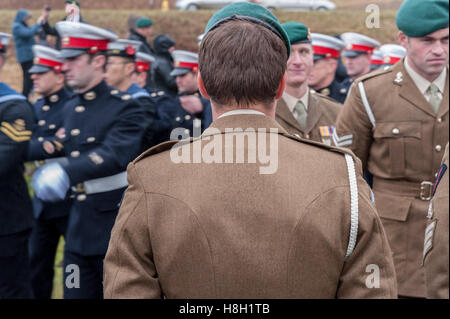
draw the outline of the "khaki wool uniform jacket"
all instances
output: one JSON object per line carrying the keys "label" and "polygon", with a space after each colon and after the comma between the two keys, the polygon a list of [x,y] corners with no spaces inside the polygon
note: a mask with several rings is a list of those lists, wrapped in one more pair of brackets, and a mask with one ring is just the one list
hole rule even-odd
{"label": "khaki wool uniform jacket", "polygon": [[429,208],[428,223],[425,233],[424,246],[424,261],[427,298],[434,298],[449,299],[449,174],[448,170],[449,162],[449,146],[447,145],[441,168],[443,170],[443,175],[436,186],[436,190]]}
{"label": "khaki wool uniform jacket", "polygon": [[[361,159],[363,167],[373,174],[373,188],[377,210],[385,228],[394,256],[398,281],[399,295],[410,297],[425,297],[425,284],[422,264],[423,252],[423,235],[426,225],[426,214],[436,173],[439,169],[445,146],[449,140],[449,87],[448,72],[442,101],[437,116],[404,68],[404,59],[388,69],[374,72],[359,78],[353,85],[342,110],[338,117],[336,127],[339,138]],[[363,91],[370,109],[366,111],[364,96]]]}
{"label": "khaki wool uniform jacket", "polygon": [[[221,151],[250,151],[253,147],[247,143],[225,144],[231,133],[225,133],[227,128],[279,130],[261,138],[274,141],[265,154],[275,151],[278,157],[277,170],[272,174],[259,174],[259,163],[173,163],[170,154],[176,141],[170,141],[150,149],[128,166],[128,186],[112,234],[104,265],[104,298],[239,298],[396,298],[396,279],[391,253],[384,230],[370,198],[370,191],[361,176],[360,161],[348,151],[302,140],[290,135],[273,119],[263,115],[229,115],[217,120],[202,134],[202,139],[188,142],[188,148],[204,147],[213,140],[222,141]],[[356,166],[357,191],[352,198],[358,201],[358,223],[351,223],[351,195],[347,159]],[[345,256],[348,249],[351,225],[357,225],[357,237],[353,251],[345,262]]]}
{"label": "khaki wool uniform jacket", "polygon": [[[330,145],[334,145],[332,135],[330,131],[334,128],[337,117],[342,105],[330,98],[310,90],[309,93],[309,103],[307,113],[307,126],[305,130],[302,129],[283,99],[279,99],[277,103],[276,114],[276,120],[286,131],[295,136]],[[327,129],[332,126],[331,130]]]}

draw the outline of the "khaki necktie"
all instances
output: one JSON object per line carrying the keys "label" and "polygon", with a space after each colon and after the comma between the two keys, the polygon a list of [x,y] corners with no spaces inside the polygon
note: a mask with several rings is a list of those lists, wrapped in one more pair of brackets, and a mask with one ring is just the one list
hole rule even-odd
{"label": "khaki necktie", "polygon": [[428,90],[429,90],[430,97],[429,102],[435,114],[437,114],[441,103],[441,98],[439,94],[439,89],[435,84],[431,83]]}
{"label": "khaki necktie", "polygon": [[296,104],[294,110],[294,115],[301,128],[304,130],[306,128],[307,118],[307,113],[306,108],[304,104],[300,99]]}

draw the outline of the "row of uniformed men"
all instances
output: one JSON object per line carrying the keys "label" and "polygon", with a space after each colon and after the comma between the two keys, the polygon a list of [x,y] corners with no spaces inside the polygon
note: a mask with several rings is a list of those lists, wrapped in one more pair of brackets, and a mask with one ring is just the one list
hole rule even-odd
{"label": "row of uniformed men", "polygon": [[[379,44],[374,40],[361,35],[343,34],[347,46],[343,53],[347,61],[347,70],[352,71],[355,60],[360,59],[365,61],[364,72],[350,79],[351,89],[342,107],[319,94],[310,92],[306,83],[312,63],[310,41],[307,28],[299,23],[287,23],[283,25],[291,39],[291,55],[288,61],[286,90],[277,105],[276,118],[289,133],[331,145],[350,148],[361,160],[368,180],[372,186],[378,212],[386,231],[393,254],[398,284],[398,295],[404,297],[448,297],[448,189],[441,189],[439,212],[442,221],[439,237],[445,240],[437,244],[441,252],[447,250],[441,257],[432,252],[436,221],[429,203],[446,170],[444,151],[449,140],[449,91],[448,58],[449,51],[448,0],[433,0],[424,2],[417,0],[406,0],[400,8],[396,18],[401,46],[389,46],[397,52],[395,57],[389,60],[394,64],[369,73],[369,63],[372,51]],[[338,47],[339,40],[320,35],[321,43],[315,42],[313,34],[314,62],[311,78],[317,77],[317,61],[325,57],[337,59],[343,46]],[[433,271],[425,276],[423,262],[428,255],[433,255]],[[411,21],[421,21],[417,25]],[[354,55],[356,59],[347,58]]]}
{"label": "row of uniformed men", "polygon": [[[176,77],[181,93],[175,99],[168,96],[164,92],[144,89],[153,58],[149,55],[137,52],[140,42],[119,39],[111,32],[89,25],[70,22],[60,22],[55,26],[62,37],[62,50],[58,51],[46,46],[35,45],[33,49],[35,57],[31,72],[35,91],[42,96],[31,108],[26,99],[1,82],[0,117],[2,125],[0,148],[2,191],[1,195],[0,264],[3,271],[0,277],[0,298],[51,298],[53,283],[53,271],[56,249],[61,236],[65,236],[64,266],[75,264],[80,268],[81,289],[73,289],[64,285],[64,298],[100,298],[102,294],[102,262],[121,198],[127,183],[125,170],[128,163],[147,148],[169,139],[173,128],[183,128],[179,133],[184,138],[198,134],[212,122],[210,102],[199,95],[196,78],[198,67],[197,55],[186,51],[173,52],[177,65],[171,73]],[[31,183],[36,192],[31,204],[23,175],[23,161],[35,160],[38,168]],[[6,51],[10,35],[0,34],[2,52]],[[3,166],[3,160],[7,157],[9,165]],[[72,94],[65,85],[77,92]]]}

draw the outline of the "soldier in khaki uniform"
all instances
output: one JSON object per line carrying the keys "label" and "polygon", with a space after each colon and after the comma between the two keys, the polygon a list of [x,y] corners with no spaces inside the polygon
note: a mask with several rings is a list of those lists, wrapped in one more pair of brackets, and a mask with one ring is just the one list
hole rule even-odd
{"label": "soldier in khaki uniform", "polygon": [[290,134],[307,139],[332,145],[332,140],[335,121],[342,105],[332,99],[317,93],[310,89],[308,85],[308,78],[313,68],[313,63],[314,52],[312,47],[310,34],[308,29],[304,24],[297,22],[287,22],[282,25],[288,35],[291,46],[291,54],[287,63],[287,77],[286,88],[281,99],[277,101],[276,119]]}
{"label": "soldier in khaki uniform", "polygon": [[[211,99],[214,121],[200,139],[168,142],[152,148],[130,164],[128,171],[129,184],[115,225],[104,265],[104,290],[106,298],[261,298],[396,298],[395,273],[390,249],[380,220],[370,199],[370,190],[362,180],[360,163],[350,152],[297,138],[289,134],[274,120],[276,99],[280,98],[284,88],[286,62],[291,48],[285,32],[274,15],[262,6],[246,2],[238,2],[219,10],[208,23],[199,56],[199,81],[202,94]],[[270,145],[263,153],[276,154],[275,170],[269,172],[257,162],[240,162],[227,155],[260,150],[270,140]],[[268,132],[258,137],[258,146],[251,142],[252,132]],[[177,156],[188,149],[194,151],[180,163]],[[249,136],[248,142],[227,144],[231,140],[243,138]],[[213,162],[206,161],[211,152],[210,145],[215,145]],[[198,150],[202,151],[201,162],[194,163]]]}
{"label": "soldier in khaki uniform", "polygon": [[426,285],[426,292],[427,298],[436,298],[449,299],[449,174],[448,170],[449,162],[449,144],[447,144],[441,167],[438,172],[434,188],[433,198],[430,203],[428,214],[429,221],[425,231],[424,248],[424,261]]}
{"label": "soldier in khaki uniform", "polygon": [[377,209],[387,233],[394,256],[399,287],[399,295],[405,297],[425,297],[424,275],[422,265],[423,239],[426,223],[426,213],[436,172],[439,168],[445,146],[449,139],[449,112],[448,41],[449,34],[448,21],[448,0],[423,1],[419,0],[406,0],[399,9],[396,20],[400,30],[399,35],[400,42],[407,50],[407,57],[386,70],[374,72],[358,79],[354,84],[337,121],[337,132],[340,140],[350,141],[350,147],[361,160],[364,168],[373,174],[373,189],[375,196]]}

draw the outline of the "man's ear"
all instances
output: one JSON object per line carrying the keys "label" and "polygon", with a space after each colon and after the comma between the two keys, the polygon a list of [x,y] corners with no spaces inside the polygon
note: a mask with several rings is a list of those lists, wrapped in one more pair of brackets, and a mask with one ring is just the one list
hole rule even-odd
{"label": "man's ear", "polygon": [[106,58],[105,56],[101,54],[94,57],[93,61],[92,61],[95,68],[103,71],[106,65]]}
{"label": "man's ear", "polygon": [[408,47],[408,37],[401,31],[399,31],[398,34],[398,38],[400,45],[402,45],[406,50]]}
{"label": "man's ear", "polygon": [[287,78],[287,74],[285,73],[280,81],[280,82],[279,86],[277,90],[275,99],[280,99],[282,96],[284,92],[286,85]]}
{"label": "man's ear", "polygon": [[198,74],[197,78],[199,90],[203,97],[207,99],[210,99],[210,97],[207,92],[204,85],[203,80],[199,71]]}

